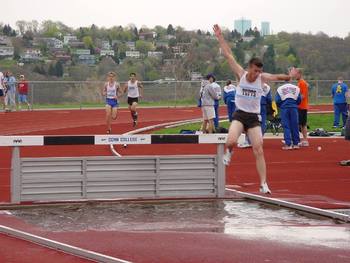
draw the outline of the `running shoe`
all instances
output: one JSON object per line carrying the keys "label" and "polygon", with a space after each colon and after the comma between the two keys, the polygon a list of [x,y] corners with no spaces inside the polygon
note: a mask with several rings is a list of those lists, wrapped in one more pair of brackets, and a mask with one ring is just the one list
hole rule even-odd
{"label": "running shoe", "polygon": [[288,146],[289,145],[284,145],[282,148],[282,150],[292,150],[293,148],[293,146],[292,145]]}
{"label": "running shoe", "polygon": [[302,141],[298,144],[300,147],[309,147],[309,142],[305,140],[304,140]]}
{"label": "running shoe", "polygon": [[230,164],[231,158],[233,154],[233,151],[229,151],[227,148],[226,152],[223,157],[223,161],[224,165],[228,166]]}
{"label": "running shoe", "polygon": [[300,146],[298,145],[293,145],[293,147],[292,145],[293,149],[300,149]]}
{"label": "running shoe", "polygon": [[105,132],[108,134],[112,133],[111,132],[111,129],[109,129]]}
{"label": "running shoe", "polygon": [[238,143],[237,146],[239,148],[248,148],[252,147],[252,145],[246,141],[242,143]]}
{"label": "running shoe", "polygon": [[260,186],[260,192],[264,194],[271,194],[271,191],[268,186],[266,182],[264,183]]}
{"label": "running shoe", "polygon": [[133,120],[133,127],[136,127],[137,125],[137,120]]}

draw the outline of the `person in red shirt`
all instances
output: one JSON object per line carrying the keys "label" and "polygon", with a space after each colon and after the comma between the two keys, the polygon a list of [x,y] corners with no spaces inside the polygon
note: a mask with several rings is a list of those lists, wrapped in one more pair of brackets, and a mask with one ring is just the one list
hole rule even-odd
{"label": "person in red shirt", "polygon": [[300,90],[301,98],[301,102],[298,107],[299,117],[299,124],[300,130],[303,136],[303,138],[300,143],[300,146],[304,146],[305,147],[309,146],[309,144],[307,136],[307,114],[309,105],[308,100],[308,95],[309,85],[302,77],[302,71],[301,69],[297,69],[297,71],[296,78],[298,82],[298,86]]}
{"label": "person in red shirt", "polygon": [[18,84],[18,110],[21,110],[21,105],[22,103],[26,103],[29,111],[31,109],[31,105],[29,103],[27,99],[28,94],[29,86],[28,82],[26,81],[24,75],[20,75],[20,80]]}

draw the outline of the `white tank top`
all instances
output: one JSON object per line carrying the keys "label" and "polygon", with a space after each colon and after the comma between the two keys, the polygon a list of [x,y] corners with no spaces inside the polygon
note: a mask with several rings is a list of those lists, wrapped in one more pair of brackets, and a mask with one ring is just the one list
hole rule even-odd
{"label": "white tank top", "polygon": [[108,82],[104,85],[106,85],[106,98],[110,99],[114,99],[117,95],[117,89],[119,88],[119,84],[116,82],[115,81],[112,85]]}
{"label": "white tank top", "polygon": [[260,114],[260,103],[261,97],[263,93],[263,85],[261,77],[261,73],[258,77],[254,82],[248,82],[246,78],[247,72],[245,72],[241,78],[239,84],[236,88],[236,92],[235,103],[238,110],[241,110],[245,112],[252,113]]}
{"label": "white tank top", "polygon": [[137,82],[136,80],[133,84],[129,79],[127,86],[128,84],[128,97],[133,98],[138,98],[139,96],[138,80]]}

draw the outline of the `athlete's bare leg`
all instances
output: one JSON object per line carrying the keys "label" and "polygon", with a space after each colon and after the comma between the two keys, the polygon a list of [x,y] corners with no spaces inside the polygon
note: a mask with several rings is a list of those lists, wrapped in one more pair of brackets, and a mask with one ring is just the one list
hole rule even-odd
{"label": "athlete's bare leg", "polygon": [[106,108],[106,115],[107,131],[109,131],[110,133],[111,129],[112,113],[112,107],[110,105],[106,105],[105,110]]}
{"label": "athlete's bare leg", "polygon": [[230,126],[227,139],[226,146],[229,149],[230,153],[233,149],[233,148],[237,143],[239,137],[242,133],[244,130],[243,124],[240,122],[236,120],[233,120]]}
{"label": "athlete's bare leg", "polygon": [[138,104],[137,102],[133,102],[131,106],[130,104],[129,107],[128,107],[130,111],[132,119],[133,119],[133,125],[136,126],[138,117],[137,110],[137,108],[136,110]]}
{"label": "athlete's bare leg", "polygon": [[116,120],[117,116],[117,112],[118,108],[117,107],[113,107],[112,110],[111,114],[111,118],[114,120]]}
{"label": "athlete's bare leg", "polygon": [[204,134],[207,133],[208,120],[203,120],[203,122],[201,128],[201,129]]}
{"label": "athlete's bare leg", "polygon": [[209,119],[211,120],[208,120],[208,133],[213,133],[214,131],[214,124],[213,119]]}
{"label": "athlete's bare leg", "polygon": [[248,129],[247,133],[250,141],[252,145],[254,156],[255,154],[257,172],[258,172],[260,178],[260,182],[262,186],[266,181],[266,165],[264,156],[263,145],[263,139],[262,135],[261,128],[260,126],[256,126],[256,127]]}
{"label": "athlete's bare leg", "polygon": [[301,128],[301,132],[303,136],[303,140],[306,141],[308,140],[307,133],[307,126],[306,125],[304,126],[299,127]]}

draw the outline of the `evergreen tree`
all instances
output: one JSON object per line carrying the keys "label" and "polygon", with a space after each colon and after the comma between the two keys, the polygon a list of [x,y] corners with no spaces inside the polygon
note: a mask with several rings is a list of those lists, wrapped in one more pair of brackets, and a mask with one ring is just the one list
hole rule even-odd
{"label": "evergreen tree", "polygon": [[167,28],[167,34],[170,35],[175,35],[175,30],[171,24],[169,24]]}
{"label": "evergreen tree", "polygon": [[273,44],[270,44],[265,52],[263,57],[264,71],[271,73],[275,73],[276,71],[275,53],[274,47]]}
{"label": "evergreen tree", "polygon": [[55,71],[57,72],[55,72],[57,77],[62,77],[64,72],[64,70],[63,65],[61,61],[58,61],[55,66]]}
{"label": "evergreen tree", "polygon": [[48,70],[48,74],[51,76],[56,76],[57,75],[56,72],[56,68],[52,62],[49,66]]}

